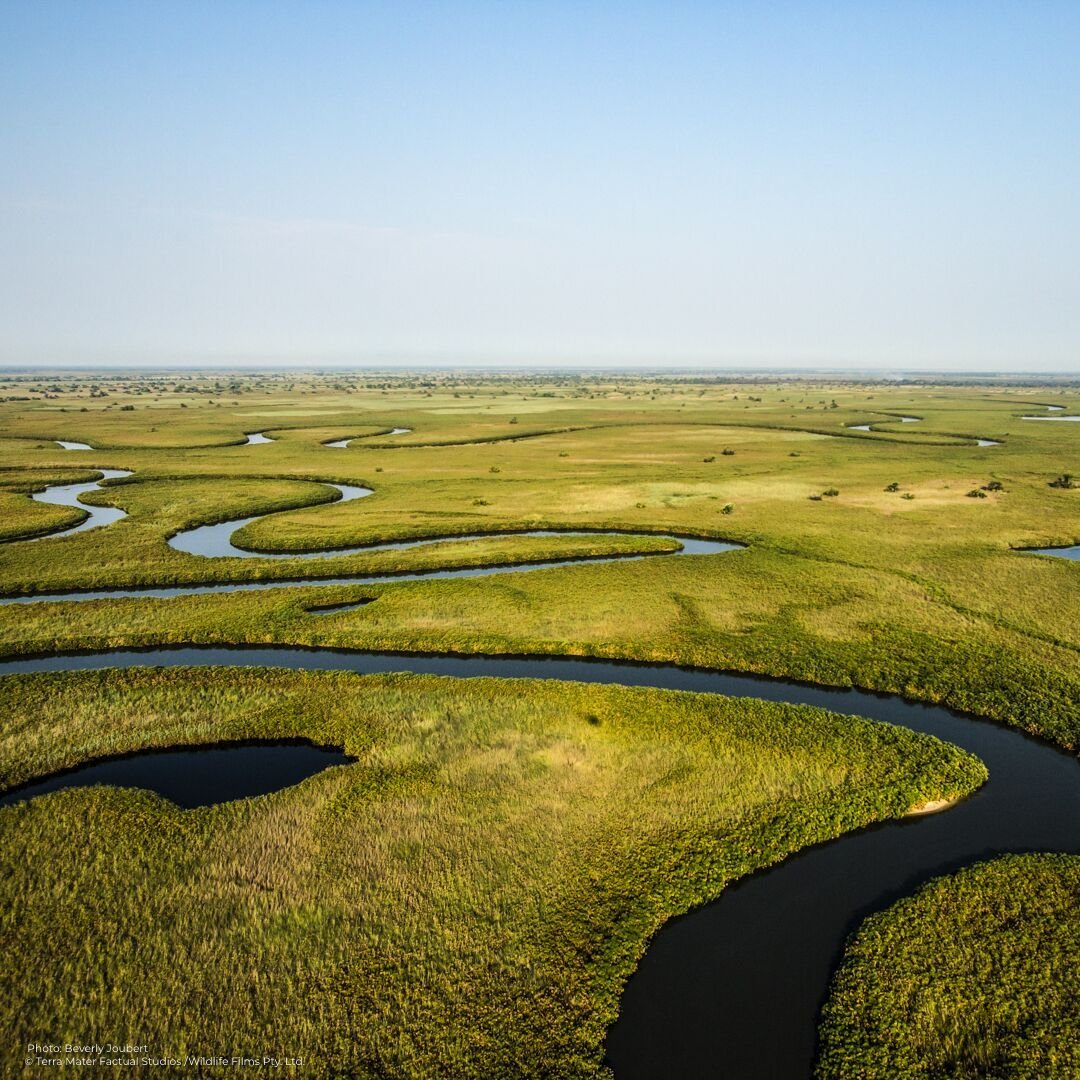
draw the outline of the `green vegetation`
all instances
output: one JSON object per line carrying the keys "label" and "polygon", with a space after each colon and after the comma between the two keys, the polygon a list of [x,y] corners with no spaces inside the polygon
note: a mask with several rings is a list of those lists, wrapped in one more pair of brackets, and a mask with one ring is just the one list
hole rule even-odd
{"label": "green vegetation", "polygon": [[[378,603],[325,619],[305,616],[305,605],[350,600],[356,588],[159,602],[121,601],[62,608],[0,607],[0,640],[6,653],[187,640],[277,641],[365,648],[592,654],[705,665],[903,693],[1013,723],[1069,746],[1080,746],[1080,622],[1075,616],[1076,564],[1015,550],[1077,542],[1077,492],[1046,481],[1078,455],[1077,425],[1021,422],[1033,403],[1017,389],[774,382],[741,383],[573,378],[499,380],[252,376],[233,379],[64,380],[41,388],[11,381],[0,407],[0,493],[8,538],[73,524],[76,512],[29,501],[25,492],[63,475],[85,480],[93,466],[129,468],[134,476],[93,496],[130,512],[122,522],[62,539],[0,545],[0,592],[12,594],[86,588],[362,575],[618,552],[671,550],[661,538],[502,536],[464,544],[302,561],[200,559],[170,549],[166,537],[190,525],[280,510],[244,528],[236,540],[251,551],[307,551],[402,539],[542,529],[613,529],[730,538],[750,547],[722,556],[563,569],[487,580],[363,587]],[[317,480],[371,485],[371,498],[331,505],[335,493]],[[54,436],[117,449],[66,452],[46,440]],[[1040,394],[1074,412],[1079,394],[1064,387]],[[272,444],[241,446],[244,430],[269,430]],[[965,493],[997,482],[1009,490],[976,500]],[[887,430],[859,433],[846,427],[869,416]],[[358,434],[370,435],[341,450],[321,443]],[[974,436],[999,438],[1000,447],[975,447]],[[903,493],[886,491],[902,466]],[[919,425],[890,421],[898,415],[919,415]]]}
{"label": "green vegetation", "polygon": [[979,762],[953,747],[906,730],[808,708],[684,693],[531,681],[307,673],[223,668],[11,676],[0,681],[0,781],[6,786],[99,756],[142,747],[241,739],[300,737],[342,746],[359,759],[269,796],[186,812],[147,792],[102,787],[58,792],[0,810],[0,924],[6,948],[0,978],[2,1025],[14,1042],[80,1040],[88,1030],[123,1043],[136,1033],[160,1053],[204,1052],[207,1046],[253,1046],[304,1057],[312,1072],[386,1077],[600,1074],[603,1035],[615,1014],[619,990],[657,927],[673,915],[716,896],[728,881],[809,844],[926,802],[969,792],[986,777]]}
{"label": "green vegetation", "polygon": [[[1080,425],[1022,423],[1034,391],[993,382],[977,386],[634,378],[191,374],[7,378],[0,387],[0,595],[98,588],[364,576],[608,554],[652,554],[652,558],[465,579],[299,588],[188,597],[0,606],[0,654],[180,643],[306,645],[395,651],[597,656],[683,664],[894,692],[1014,725],[1070,748],[1080,747],[1080,627],[1076,563],[1020,550],[1079,543]],[[809,710],[689,695],[519,682],[195,671],[0,679],[0,783],[8,785],[108,753],[184,742],[295,735],[343,745],[361,761],[260,799],[185,813],[145,793],[104,789],[62,792],[0,812],[4,1022],[20,1036],[157,1033],[162,1050],[279,1038],[281,1047],[360,1074],[400,1075],[594,1072],[621,987],[655,928],[743,874],[816,840],[904,811],[912,803],[969,790],[983,774],[970,759],[931,740]],[[1059,895],[1040,865],[1008,862],[954,880],[975,883],[954,924],[910,922],[911,956],[932,938],[971,943],[996,902],[1034,913],[1024,949],[988,916],[986,942],[941,947],[957,963],[956,993],[921,991],[952,1076],[1000,1061],[1027,1069],[1033,1045],[1064,1055],[1048,994],[1041,973],[1058,963],[1033,897]],[[869,963],[846,968],[831,1010],[828,1054],[871,1053],[854,1035],[869,1009],[884,1020],[874,1044],[912,1038],[907,1007]],[[235,541],[252,553],[307,553],[390,541],[486,534],[486,539],[313,559],[201,559],[167,545],[180,529],[252,516]],[[127,510],[121,522],[58,539],[45,535],[81,521],[81,511],[30,500],[45,485],[93,480],[102,467],[132,470],[86,500]],[[984,1010],[961,971],[984,951],[1031,1023]],[[741,541],[746,548],[717,556],[670,557],[672,534]],[[1039,402],[1080,412],[1080,387],[1063,383],[1038,390]],[[636,536],[516,536],[542,529],[631,531]],[[341,503],[327,482],[373,486],[372,497]],[[86,441],[93,451],[63,451],[54,439]],[[250,431],[267,431],[271,444],[244,445]]]}
{"label": "green vegetation", "polygon": [[850,942],[825,1009],[818,1074],[822,1077],[855,1076],[867,1079],[1005,1076],[1035,1080],[1080,1075],[1080,856],[1042,854],[1003,857],[930,882],[915,895],[868,919]]}

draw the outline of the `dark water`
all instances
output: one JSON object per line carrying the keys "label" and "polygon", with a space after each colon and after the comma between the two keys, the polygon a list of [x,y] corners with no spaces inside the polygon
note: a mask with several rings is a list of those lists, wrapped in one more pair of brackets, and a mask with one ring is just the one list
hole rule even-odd
{"label": "dark water", "polygon": [[938,736],[977,754],[988,766],[991,780],[970,799],[942,813],[875,827],[809,850],[726,890],[719,900],[666,925],[654,939],[621,998],[621,1013],[606,1042],[610,1062],[619,1078],[729,1077],[734,1078],[806,1078],[812,1067],[818,1013],[846,936],[869,912],[880,909],[930,877],[1000,853],[1039,850],[1080,852],[1080,765],[1075,758],[1016,731],[934,707],[861,691],[833,689],[718,672],[581,659],[397,655],[271,647],[215,648],[199,647],[50,657],[0,662],[0,672],[217,664],[368,673],[403,671],[448,675],[548,678],[690,690],[815,705],[893,723]]}
{"label": "dark water", "polygon": [[246,742],[237,744],[144,751],[104,759],[58,773],[7,792],[0,796],[0,805],[7,805],[60,789],[104,785],[144,788],[156,792],[183,808],[199,807],[267,793],[288,787],[331,766],[348,763],[353,760],[339,749],[316,746],[306,742],[286,742],[266,743]]}

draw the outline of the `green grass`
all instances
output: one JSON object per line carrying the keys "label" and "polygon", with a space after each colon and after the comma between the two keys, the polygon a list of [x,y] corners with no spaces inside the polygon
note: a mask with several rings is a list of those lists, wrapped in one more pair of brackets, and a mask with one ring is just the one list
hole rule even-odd
{"label": "green grass", "polygon": [[[255,551],[306,551],[399,539],[545,528],[664,531],[739,540],[750,549],[713,558],[565,570],[467,583],[397,585],[364,591],[381,599],[364,609],[312,621],[301,607],[350,597],[347,590],[298,601],[295,593],[151,604],[127,600],[80,609],[0,608],[0,639],[6,652],[187,640],[286,641],[363,648],[586,653],[735,668],[840,685],[855,684],[952,705],[1023,727],[1067,746],[1080,746],[1080,638],[1076,616],[1076,563],[1016,553],[1015,547],[1076,541],[1080,492],[1048,487],[1061,472],[1080,472],[1077,425],[1028,423],[1016,419],[1044,398],[1076,410],[1077,390],[848,385],[533,381],[351,382],[339,379],[277,380],[252,376],[227,384],[112,385],[104,401],[72,383],[55,398],[0,402],[0,479],[8,536],[40,532],[69,518],[24,497],[28,483],[93,465],[130,468],[135,475],[93,497],[128,509],[129,519],[69,538],[0,546],[0,592],[22,593],[82,588],[353,575],[538,560],[557,555],[664,549],[660,539],[494,538],[472,544],[314,560],[204,560],[171,550],[167,536],[189,525],[278,510],[244,529],[238,540]],[[363,440],[344,450],[321,446],[323,439],[381,431],[395,425],[412,427],[410,435]],[[376,495],[340,505],[320,480],[369,484]],[[65,452],[39,441],[52,434],[125,449]],[[224,445],[255,428],[270,430],[279,441],[263,446]],[[1005,445],[987,450],[956,443],[956,435],[998,437]],[[994,480],[1005,487],[977,501],[965,494]],[[853,434],[844,425],[870,419],[883,431]],[[540,431],[554,433],[518,441],[486,442]],[[806,496],[831,489],[840,495],[814,503]],[[899,414],[922,416],[919,425],[894,422]]]}
{"label": "green grass", "polygon": [[823,1015],[820,1077],[915,1078],[1007,1076],[1034,1080],[1080,1075],[1080,856],[1042,854],[1003,857],[927,883],[917,894],[868,919],[850,942]]}
{"label": "green grass", "polygon": [[[1080,386],[1041,387],[583,378],[357,378],[345,375],[16,379],[0,384],[0,511],[0,594],[373,574],[542,560],[548,557],[671,550],[664,533],[740,540],[747,548],[715,557],[659,558],[466,579],[282,590],[185,598],[0,607],[0,655],[174,643],[271,643],[405,651],[587,655],[679,663],[901,693],[1008,723],[1072,748],[1080,747],[1080,565],[1015,549],[1080,542],[1080,491],[1049,486],[1060,474],[1080,475],[1080,425],[1023,422],[1019,417],[1051,402],[1080,413]],[[8,1027],[32,1039],[59,1016],[72,1039],[100,1030],[159,1032],[161,1049],[266,1038],[378,1075],[470,1074],[593,1071],[621,987],[652,932],[673,914],[712,897],[732,878],[818,839],[895,813],[944,787],[964,791],[978,778],[969,760],[916,737],[803,709],[611,688],[297,674],[192,672],[64,675],[5,681],[0,776],[6,785],[104,754],[189,741],[301,735],[345,745],[362,760],[265,799],[185,813],[137,791],[68,791],[0,814],[7,938],[15,942],[3,971]],[[237,539],[254,552],[303,552],[403,539],[492,532],[482,541],[310,560],[207,560],[173,551],[167,538],[187,526],[259,514]],[[129,511],[124,521],[67,538],[19,542],[78,522],[79,511],[37,504],[27,494],[47,484],[90,480],[101,467],[133,471],[92,498]],[[1058,955],[1033,937],[1030,952],[1001,953],[1001,981],[1027,1002],[1028,966]],[[979,903],[1029,903],[1029,879],[1012,872],[986,879]],[[640,537],[526,538],[498,534],[543,528],[636,530]],[[981,1068],[981,1043],[957,1024],[953,1071]],[[850,985],[890,1017],[887,989],[865,965]],[[338,504],[327,481],[372,486],[373,497]],[[315,616],[309,606],[371,597],[363,608]],[[960,1014],[971,995],[942,992],[940,1010]],[[53,438],[87,441],[98,449],[66,453]],[[272,445],[238,445],[256,429],[274,436]],[[366,435],[346,450],[321,444]]]}
{"label": "green grass", "polygon": [[298,737],[342,746],[359,759],[269,796],[185,812],[146,792],[107,788],[61,791],[0,811],[0,922],[6,951],[0,973],[1,1025],[15,1043],[100,1039],[147,1042],[155,1052],[182,1055],[221,1046],[303,1056],[314,1072],[393,1077],[599,1074],[603,1035],[615,1015],[619,991],[655,930],[671,916],[716,896],[727,882],[803,847],[933,799],[968,793],[986,777],[976,759],[930,737],[822,710],[675,692],[514,680],[472,680],[227,669],[16,675],[0,680],[0,781],[6,786],[103,755],[139,748],[249,738]]}

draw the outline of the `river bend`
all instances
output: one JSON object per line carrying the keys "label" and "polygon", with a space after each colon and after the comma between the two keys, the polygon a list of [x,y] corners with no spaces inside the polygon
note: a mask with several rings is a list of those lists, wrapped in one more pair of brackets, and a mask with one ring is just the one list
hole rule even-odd
{"label": "river bend", "polygon": [[211,664],[303,670],[343,670],[366,674],[402,671],[460,677],[487,676],[574,680],[697,691],[812,705],[898,724],[945,739],[981,757],[991,777],[979,792],[945,812],[869,828],[802,852],[725,890],[718,900],[665,925],[652,941],[622,996],[620,1017],[609,1033],[606,1052],[617,1077],[636,1080],[717,1075],[717,1062],[729,1078],[805,1080],[812,1068],[819,1010],[846,937],[866,915],[911,892],[928,878],[1001,853],[1038,850],[1080,851],[1080,763],[1071,756],[1020,732],[939,708],[858,690],[825,688],[722,672],[576,658],[402,655],[283,647],[185,647],[29,658],[0,662],[0,673]]}

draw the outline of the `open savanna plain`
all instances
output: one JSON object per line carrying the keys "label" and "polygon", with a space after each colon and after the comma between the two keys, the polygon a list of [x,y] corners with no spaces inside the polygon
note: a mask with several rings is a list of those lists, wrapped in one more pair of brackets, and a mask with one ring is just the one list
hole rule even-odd
{"label": "open savanna plain", "polygon": [[[72,377],[0,379],[0,597],[279,580],[293,584],[261,591],[0,604],[1,658],[178,644],[285,645],[408,653],[576,656],[659,662],[901,694],[1018,728],[1073,752],[1080,743],[1080,564],[1022,549],[1080,543],[1080,491],[1061,478],[1080,475],[1080,423],[1022,420],[1080,413],[1080,388],[626,378],[404,378],[326,375]],[[133,788],[61,791],[0,809],[4,1024],[10,1046],[95,1032],[177,1054],[256,1043],[305,1057],[313,1075],[487,1076],[604,1074],[604,1037],[618,1010],[620,992],[659,926],[717,896],[729,882],[806,846],[974,790],[986,776],[979,761],[928,736],[805,707],[667,691],[548,682],[209,668],[11,675],[0,678],[0,783],[5,789],[97,758],[154,747],[296,737],[345,748],[356,760],[269,795],[190,811]],[[857,958],[847,964],[823,1068],[856,1077],[884,1056],[844,1028],[871,987]],[[115,523],[61,537],[86,511],[31,500],[45,486],[96,480],[104,469],[129,471],[83,499],[127,512]],[[201,558],[168,544],[183,529],[251,517],[232,539],[253,558]],[[495,565],[509,568],[495,576],[305,585],[304,579],[359,578]],[[1047,867],[1031,862],[979,879],[984,890],[1024,891]],[[720,555],[673,555],[681,535],[743,544]],[[431,538],[434,543],[313,558],[280,557]],[[1031,978],[998,949],[997,986]],[[1040,914],[1039,927],[1077,919],[1064,901]],[[372,495],[343,502],[329,483],[368,487]],[[1066,1007],[1038,1022],[1076,1035]],[[579,562],[515,573],[512,565],[571,558]],[[908,919],[913,951],[934,920]],[[980,1063],[978,1032],[958,1037]]]}

